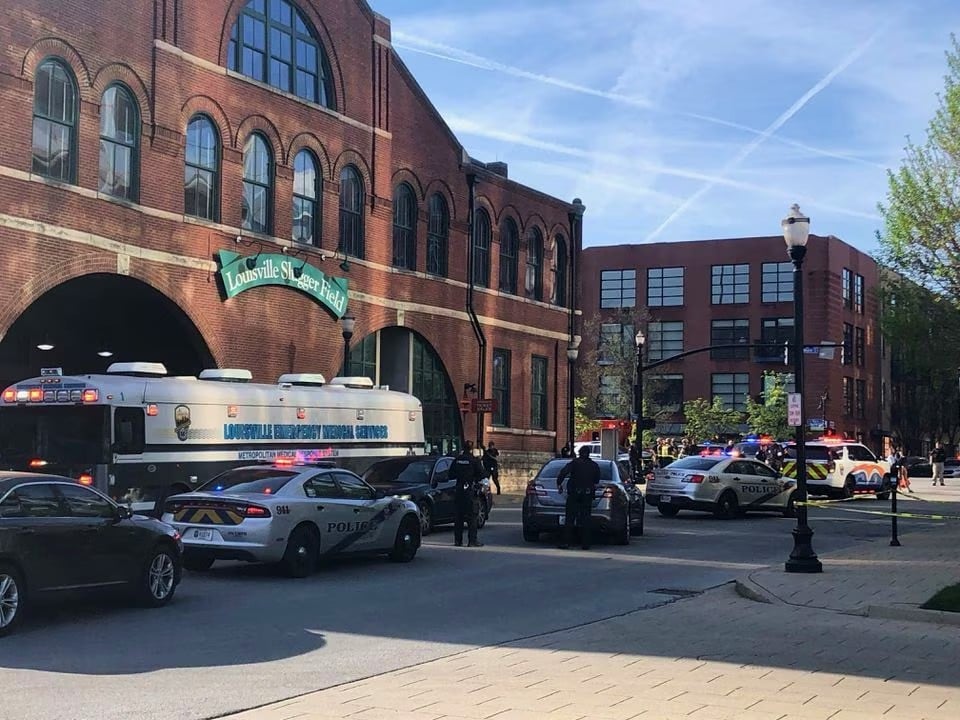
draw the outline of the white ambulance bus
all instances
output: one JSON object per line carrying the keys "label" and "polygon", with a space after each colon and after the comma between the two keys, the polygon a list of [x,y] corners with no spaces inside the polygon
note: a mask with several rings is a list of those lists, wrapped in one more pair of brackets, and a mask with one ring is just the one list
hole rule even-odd
{"label": "white ambulance bus", "polygon": [[328,383],[320,374],[283,374],[276,384],[254,384],[249,370],[229,369],[204,370],[198,377],[169,377],[162,363],[113,363],[104,374],[65,376],[60,368],[43,369],[40,375],[5,388],[0,403],[0,468],[54,473],[76,478],[140,512],[153,511],[167,495],[189,491],[227,468],[282,458],[327,459],[361,474],[374,461],[389,457],[424,454],[423,406],[414,396],[377,387],[365,377],[337,377]]}

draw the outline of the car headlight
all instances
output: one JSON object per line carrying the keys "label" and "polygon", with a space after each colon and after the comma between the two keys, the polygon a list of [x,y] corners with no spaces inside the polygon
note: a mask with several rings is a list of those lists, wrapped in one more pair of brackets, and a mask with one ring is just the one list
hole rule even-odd
{"label": "car headlight", "polygon": [[395,497],[401,500],[408,501],[412,500],[412,496],[409,494],[405,494],[401,495],[395,495]]}

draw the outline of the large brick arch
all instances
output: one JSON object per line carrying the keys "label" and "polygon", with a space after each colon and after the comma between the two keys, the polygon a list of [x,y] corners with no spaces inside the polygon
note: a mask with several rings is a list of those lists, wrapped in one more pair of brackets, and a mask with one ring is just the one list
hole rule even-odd
{"label": "large brick arch", "polygon": [[249,136],[256,131],[265,138],[270,145],[273,156],[273,160],[276,165],[289,165],[284,145],[280,137],[280,133],[272,121],[260,114],[254,114],[246,117],[238,126],[234,140],[234,147],[242,151]]}
{"label": "large brick arch", "polygon": [[[0,309],[0,338],[4,337],[16,320],[46,293],[67,282],[87,276],[98,274],[118,275],[116,255],[97,254],[85,257],[76,257],[57,266],[57,273],[40,274],[27,281],[12,301]],[[172,305],[178,307],[193,325],[218,366],[224,356],[223,342],[214,327],[204,314],[193,310],[190,306],[190,300],[171,278],[169,268],[154,266],[132,261],[129,274],[124,276],[150,287],[161,295]]]}
{"label": "large brick arch", "polygon": [[43,61],[52,57],[57,57],[69,66],[77,82],[79,97],[88,102],[96,101],[93,92],[91,74],[87,65],[77,50],[69,43],[59,38],[53,37],[46,37],[38,40],[28,49],[22,61],[21,70],[22,77],[33,83],[36,70]]}
{"label": "large brick arch", "polygon": [[193,95],[181,106],[181,119],[179,131],[182,135],[185,143],[187,126],[191,119],[196,115],[200,114],[208,116],[219,131],[221,147],[233,147],[233,135],[228,117],[220,104],[210,97],[203,95]]}
{"label": "large brick arch", "polygon": [[144,125],[153,126],[153,118],[151,112],[151,105],[146,86],[134,70],[126,64],[117,62],[108,64],[99,69],[93,81],[93,91],[99,101],[109,86],[118,83],[126,87],[132,94],[139,106],[140,117]]}

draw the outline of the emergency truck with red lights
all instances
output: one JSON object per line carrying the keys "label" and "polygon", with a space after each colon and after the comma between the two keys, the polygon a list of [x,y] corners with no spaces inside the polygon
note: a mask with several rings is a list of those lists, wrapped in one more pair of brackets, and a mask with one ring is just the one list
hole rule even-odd
{"label": "emergency truck with red lights", "polygon": [[206,369],[197,377],[170,377],[160,363],[112,363],[105,374],[64,375],[60,368],[44,368],[39,376],[6,387],[0,399],[0,468],[62,474],[96,488],[137,511],[151,511],[168,495],[190,491],[225,469],[279,458],[328,459],[359,474],[379,458],[424,454],[423,410],[420,401],[411,395],[376,386],[366,377],[341,377],[328,382],[320,374],[290,374],[281,376],[276,384],[254,384],[249,369]]}
{"label": "emergency truck with red lights", "polygon": [[[857,494],[874,494],[881,500],[888,498],[893,486],[889,462],[875,456],[871,450],[858,441],[831,436],[825,436],[819,439],[805,442],[806,482],[808,494],[815,496],[850,498]],[[784,477],[797,477],[796,443],[787,443],[786,456],[781,473]]]}

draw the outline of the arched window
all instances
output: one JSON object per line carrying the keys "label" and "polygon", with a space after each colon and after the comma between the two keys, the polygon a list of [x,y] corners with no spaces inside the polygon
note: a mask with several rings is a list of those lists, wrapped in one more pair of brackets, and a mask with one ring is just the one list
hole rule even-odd
{"label": "arched window", "polygon": [[138,145],[140,133],[139,109],[130,91],[120,85],[114,84],[107,88],[102,97],[100,112],[100,147],[99,188],[100,192],[135,202],[138,196]]}
{"label": "arched window", "polygon": [[491,223],[489,215],[485,209],[481,208],[476,210],[474,224],[473,255],[473,281],[476,286],[489,287],[490,263]]}
{"label": "arched window", "polygon": [[568,266],[567,247],[565,239],[562,235],[555,235],[554,268],[555,276],[553,285],[554,289],[553,294],[553,303],[564,308],[567,304]]}
{"label": "arched window", "polygon": [[535,300],[542,301],[543,297],[543,267],[544,247],[543,236],[539,229],[533,226],[527,234],[527,257],[525,287],[528,296]]}
{"label": "arched window", "polygon": [[77,89],[71,72],[63,61],[51,58],[44,61],[36,70],[34,82],[33,135],[32,142],[32,168],[33,172],[55,180],[72,183],[76,182],[77,106]]}
{"label": "arched window", "polygon": [[499,268],[499,290],[516,295],[517,289],[519,234],[515,221],[511,218],[506,218],[501,226],[500,239]]}
{"label": "arched window", "polygon": [[427,272],[445,277],[447,272],[449,221],[449,213],[446,199],[439,193],[434,193],[429,200],[429,210],[427,248]]}
{"label": "arched window", "polygon": [[417,206],[416,198],[410,185],[402,182],[395,190],[393,201],[393,267],[416,270],[416,240]]}
{"label": "arched window", "polygon": [[364,228],[363,219],[364,197],[364,187],[358,171],[354,166],[348,165],[341,170],[340,179],[339,225],[339,249],[346,254],[362,259],[364,255]]}
{"label": "arched window", "polygon": [[218,197],[219,181],[220,139],[212,121],[204,115],[196,115],[188,122],[186,143],[184,187],[184,211],[186,215],[216,221],[219,217],[219,204]]}
{"label": "arched window", "polygon": [[329,63],[323,47],[304,15],[289,0],[249,0],[232,28],[228,49],[228,68],[311,102],[333,109],[335,105]]}
{"label": "arched window", "polygon": [[322,181],[317,169],[317,162],[313,154],[305,149],[298,152],[294,161],[294,181],[292,239],[296,242],[314,245],[319,245],[319,235],[317,230],[320,225],[320,214],[321,206],[319,201],[321,194]]}
{"label": "arched window", "polygon": [[264,137],[258,133],[253,133],[248,138],[244,146],[243,161],[243,180],[242,225],[243,229],[261,233],[269,233],[271,217],[273,165],[271,152]]}

